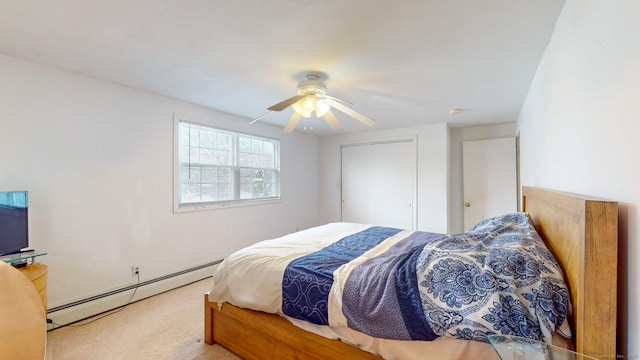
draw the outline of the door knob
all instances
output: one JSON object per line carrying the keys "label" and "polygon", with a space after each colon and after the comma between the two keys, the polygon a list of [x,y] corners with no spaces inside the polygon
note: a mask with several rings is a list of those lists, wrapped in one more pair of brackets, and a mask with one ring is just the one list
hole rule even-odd
{"label": "door knob", "polygon": [[469,202],[465,202],[464,205],[466,207],[470,207],[471,204]]}

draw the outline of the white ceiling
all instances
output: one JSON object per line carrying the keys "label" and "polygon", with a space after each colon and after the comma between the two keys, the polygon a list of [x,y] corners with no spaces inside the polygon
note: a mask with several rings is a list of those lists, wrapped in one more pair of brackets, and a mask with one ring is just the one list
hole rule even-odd
{"label": "white ceiling", "polygon": [[[541,57],[547,45],[564,0],[198,0],[1,0],[0,5],[0,54],[48,65],[206,106],[251,119],[263,114],[267,107],[295,95],[297,82],[309,71],[324,73],[329,95],[352,101],[353,108],[374,119],[378,129],[447,122],[456,127],[515,121]],[[314,120],[315,133],[320,135],[369,129],[350,117],[336,112],[343,126],[338,130],[331,129],[321,120]],[[284,126],[292,110],[287,109],[281,113],[273,113],[263,121]],[[451,108],[464,109],[461,114],[453,116],[448,113]]]}

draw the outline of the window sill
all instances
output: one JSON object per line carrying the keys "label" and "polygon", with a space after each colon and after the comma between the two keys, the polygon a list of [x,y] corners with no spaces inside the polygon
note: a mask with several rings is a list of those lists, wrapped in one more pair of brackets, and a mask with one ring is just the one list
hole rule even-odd
{"label": "window sill", "polygon": [[186,213],[198,211],[216,210],[220,209],[241,207],[263,205],[270,205],[277,204],[282,202],[281,198],[271,198],[267,199],[245,200],[239,200],[226,202],[214,203],[186,204],[174,206],[174,213]]}

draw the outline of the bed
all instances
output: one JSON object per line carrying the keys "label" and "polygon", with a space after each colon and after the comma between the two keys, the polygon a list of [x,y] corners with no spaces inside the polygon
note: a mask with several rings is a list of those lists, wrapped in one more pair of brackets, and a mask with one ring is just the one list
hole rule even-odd
{"label": "bed", "polygon": [[[616,357],[616,305],[617,239],[618,214],[617,203],[536,188],[523,187],[523,211],[527,213],[533,225],[562,270],[572,305],[572,312],[568,320],[571,329],[573,346],[577,352],[604,358]],[[204,298],[205,324],[205,342],[209,344],[218,343],[246,359],[276,358],[281,359],[325,359],[330,358],[371,359],[388,358],[411,358],[411,353],[428,354],[430,358],[467,358],[471,355],[477,358],[495,358],[495,354],[486,342],[444,338],[431,341],[410,341],[370,337],[349,329],[340,329],[335,333],[330,326],[313,325],[308,322],[272,314],[258,306],[253,310],[220,301],[220,294],[207,293]]]}

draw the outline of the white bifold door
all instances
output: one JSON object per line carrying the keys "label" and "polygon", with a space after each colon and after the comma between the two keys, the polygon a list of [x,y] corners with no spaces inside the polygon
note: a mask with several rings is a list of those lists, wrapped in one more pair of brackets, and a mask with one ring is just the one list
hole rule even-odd
{"label": "white bifold door", "polygon": [[341,146],[342,172],[341,176],[342,206],[342,221],[387,226],[411,230],[415,229],[416,166],[416,143],[415,138],[395,141],[347,145]]}

